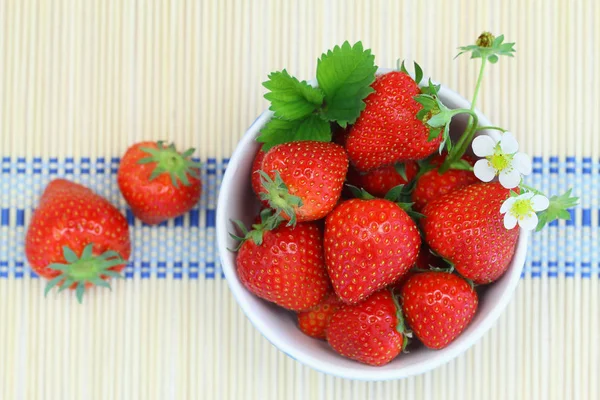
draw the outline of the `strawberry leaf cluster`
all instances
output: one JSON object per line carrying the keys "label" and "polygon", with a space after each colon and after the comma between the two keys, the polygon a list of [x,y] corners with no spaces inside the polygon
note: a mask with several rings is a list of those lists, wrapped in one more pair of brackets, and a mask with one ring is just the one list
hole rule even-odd
{"label": "strawberry leaf cluster", "polygon": [[314,87],[305,81],[299,81],[285,70],[268,75],[269,80],[263,83],[264,87],[270,91],[263,96],[271,103],[269,108],[273,113],[273,117],[262,130],[257,140],[262,143],[265,151],[278,144],[294,141],[308,140],[319,141],[332,141],[331,123],[335,123],[344,128],[349,124],[354,123],[365,107],[364,98],[374,91],[370,86],[375,80],[376,65],[374,57],[369,49],[365,50],[361,42],[351,45],[347,41],[341,46],[337,46],[323,54],[317,62],[316,76],[318,85]]}

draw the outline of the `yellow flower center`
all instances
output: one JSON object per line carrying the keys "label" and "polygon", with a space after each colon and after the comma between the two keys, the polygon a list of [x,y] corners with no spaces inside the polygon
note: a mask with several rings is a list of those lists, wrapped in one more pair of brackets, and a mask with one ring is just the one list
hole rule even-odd
{"label": "yellow flower center", "polygon": [[504,170],[510,167],[512,162],[513,155],[503,153],[499,146],[497,146],[492,155],[487,158],[493,168],[499,172]]}
{"label": "yellow flower center", "polygon": [[521,199],[516,201],[511,208],[511,214],[517,218],[522,219],[530,215],[534,211],[530,199]]}

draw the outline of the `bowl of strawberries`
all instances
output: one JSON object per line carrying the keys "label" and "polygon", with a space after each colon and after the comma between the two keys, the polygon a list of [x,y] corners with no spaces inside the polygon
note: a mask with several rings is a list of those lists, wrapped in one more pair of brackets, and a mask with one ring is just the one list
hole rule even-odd
{"label": "bowl of strawberries", "polygon": [[[250,321],[273,345],[294,359],[317,370],[344,378],[373,381],[399,379],[425,372],[447,362],[473,345],[494,323],[508,303],[519,280],[527,251],[527,230],[559,217],[560,200],[549,199],[523,183],[522,177],[531,172],[531,164],[511,133],[494,126],[461,95],[424,77],[417,63],[410,74],[403,64],[394,69],[379,69],[374,62],[374,56],[359,43],[351,45],[347,42],[323,54],[317,63],[316,80],[310,83],[296,79],[285,70],[270,74],[264,85],[270,106],[248,129],[231,158],[221,186],[217,210],[217,237],[222,267],[232,293]],[[512,56],[513,45],[484,32],[474,45],[461,48],[485,64],[493,64],[503,55]]]}

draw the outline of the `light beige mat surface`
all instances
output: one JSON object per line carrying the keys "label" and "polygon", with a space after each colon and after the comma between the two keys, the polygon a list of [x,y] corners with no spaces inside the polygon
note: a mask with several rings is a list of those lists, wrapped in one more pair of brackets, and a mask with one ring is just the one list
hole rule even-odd
{"label": "light beige mat surface", "polygon": [[[0,0],[0,351],[0,399],[456,399],[600,399],[600,313],[598,240],[600,129],[597,121],[600,86],[600,5],[597,1],[473,1],[286,1]],[[479,106],[492,121],[514,132],[525,151],[534,156],[533,182],[553,193],[572,185],[583,204],[573,213],[573,223],[549,227],[532,242],[526,267],[513,301],[493,329],[467,353],[431,373],[401,381],[381,383],[350,382],[314,372],[277,351],[255,331],[235,303],[220,272],[214,241],[214,211],[220,176],[238,140],[266,104],[261,84],[269,72],[286,68],[301,79],[313,78],[317,57],[333,45],[360,40],[375,53],[378,66],[394,67],[397,59],[417,60],[430,76],[469,97],[476,79],[479,64],[462,57],[453,61],[458,46],[472,43],[484,29],[516,42],[516,59],[503,59],[486,71]],[[112,291],[94,290],[82,306],[66,294],[43,297],[44,282],[32,275],[22,253],[23,236],[38,194],[50,177],[61,175],[84,181],[125,208],[115,186],[114,171],[125,148],[138,139],[173,139],[180,147],[194,146],[204,165],[205,193],[200,205],[189,215],[154,231],[133,222],[134,258],[126,280],[118,282]]]}

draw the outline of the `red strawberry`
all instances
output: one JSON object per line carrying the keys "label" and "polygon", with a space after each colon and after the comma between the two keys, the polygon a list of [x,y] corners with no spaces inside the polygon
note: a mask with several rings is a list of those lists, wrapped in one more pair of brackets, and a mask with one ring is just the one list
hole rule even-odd
{"label": "red strawberry", "polygon": [[254,193],[258,196],[262,188],[261,178],[259,173],[262,169],[262,162],[266,153],[266,152],[262,150],[262,144],[261,146],[256,154],[252,165],[251,178],[251,183]]}
{"label": "red strawberry", "polygon": [[33,215],[27,230],[25,241],[25,254],[34,273],[51,280],[46,288],[46,293],[54,286],[60,285],[62,290],[69,287],[76,289],[77,298],[81,302],[86,287],[94,285],[108,286],[104,279],[118,276],[125,266],[130,255],[130,243],[128,225],[124,216],[106,200],[84,186],[62,179],[55,179],[48,184]]}
{"label": "red strawberry", "polygon": [[130,205],[135,216],[147,224],[156,224],[183,214],[189,211],[199,201],[201,194],[200,165],[189,158],[195,149],[190,149],[183,153],[177,152],[174,145],[166,146],[161,142],[141,142],[130,147],[122,158],[117,177],[120,190],[126,201]]}
{"label": "red strawberry", "polygon": [[335,351],[343,356],[369,365],[380,366],[388,363],[396,357],[402,350],[406,343],[406,339],[403,335],[403,323],[398,305],[389,290],[381,290],[356,305],[343,305],[331,318],[326,334],[328,342]]}
{"label": "red strawberry", "polygon": [[442,135],[428,142],[429,132],[429,127],[415,116],[423,107],[412,98],[422,92],[415,81],[408,75],[402,72],[395,71],[378,76],[372,87],[375,91],[365,99],[366,106],[351,129],[347,139],[346,148],[351,161],[359,171],[366,171],[401,161],[423,159],[438,149],[442,139]]}
{"label": "red strawberry", "polygon": [[426,346],[433,349],[440,349],[445,347],[455,339],[468,325],[476,312],[478,304],[478,297],[472,286],[463,279],[456,275],[444,272],[432,272],[417,273],[407,280],[401,291],[402,309],[406,321],[418,339]]}
{"label": "red strawberry", "polygon": [[478,283],[483,284],[495,281],[506,271],[512,258],[519,233],[518,229],[507,230],[503,224],[503,217],[500,213],[501,204],[509,197],[509,191],[497,183],[482,183],[467,186],[447,194],[427,205],[422,212],[425,216],[421,221],[427,244],[438,254],[452,263],[461,275]]}
{"label": "red strawberry", "polygon": [[[299,223],[294,227],[282,225],[271,230],[263,230],[273,228],[254,225],[255,230],[245,235],[245,239],[238,251],[236,262],[239,278],[249,291],[262,298],[275,303],[285,308],[296,311],[308,310],[322,302],[327,293],[331,288],[324,265],[322,241],[322,234],[316,223],[312,222]],[[268,226],[268,220],[263,217],[263,226]]]}
{"label": "red strawberry", "polygon": [[417,181],[412,194],[413,207],[416,211],[420,211],[425,207],[427,203],[455,190],[475,183],[479,182],[472,171],[462,170],[450,170],[440,175],[437,169],[424,173]]}
{"label": "red strawberry", "polygon": [[298,319],[299,327],[303,333],[309,336],[317,338],[325,339],[326,335],[326,330],[333,315],[339,308],[342,303],[333,292],[330,292],[321,303],[307,311],[297,313]]}
{"label": "red strawberry", "polygon": [[416,225],[404,210],[394,202],[382,199],[353,199],[342,202],[327,216],[325,226],[325,256],[327,268],[336,293],[343,302],[353,304],[363,300],[371,294],[395,281],[408,271],[415,264],[421,241]]}
{"label": "red strawberry", "polygon": [[352,167],[348,169],[347,182],[352,185],[363,189],[374,196],[379,197],[383,197],[387,194],[389,190],[396,186],[407,183],[413,179],[417,173],[418,169],[417,163],[408,161],[405,165],[405,170],[408,181],[401,176],[393,165],[378,168],[362,174]]}
{"label": "red strawberry", "polygon": [[[437,168],[422,174],[416,182],[412,195],[413,208],[417,211],[421,211],[428,202],[438,198],[447,193],[468,185],[480,182],[475,176],[472,171],[464,170],[451,169],[440,175]],[[436,156],[430,161],[431,165],[438,167],[442,164],[448,154],[440,156]],[[466,155],[461,158],[466,161],[472,166],[475,161]]]}
{"label": "red strawberry", "polygon": [[325,217],[335,207],[341,193],[348,166],[347,155],[342,147],[330,142],[301,141],[281,144],[269,149],[262,162],[263,171],[262,178],[263,187],[260,192],[261,199],[280,213],[282,217],[292,221],[311,221]]}

